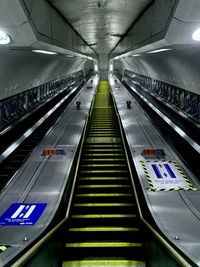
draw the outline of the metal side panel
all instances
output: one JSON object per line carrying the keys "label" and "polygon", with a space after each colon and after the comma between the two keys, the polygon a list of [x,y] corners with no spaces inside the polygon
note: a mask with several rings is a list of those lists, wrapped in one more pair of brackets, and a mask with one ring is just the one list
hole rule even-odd
{"label": "metal side panel", "polygon": [[[38,237],[46,228],[53,219],[61,201],[69,176],[70,171],[74,160],[81,137],[84,127],[96,89],[98,78],[95,78],[93,85],[89,90],[87,87],[87,83],[84,87],[67,108],[65,112],[60,119],[49,132],[47,136],[38,146],[19,171],[12,180],[7,188],[1,193],[0,198],[1,207],[0,214],[2,216],[6,210],[7,211],[11,204],[18,203],[36,204],[47,203],[46,207],[36,223],[32,225],[8,226],[0,226],[1,245],[6,245],[13,246],[0,254],[0,265],[3,266],[10,260]],[[64,153],[63,155],[44,156],[43,152],[45,148],[56,148],[63,149]],[[81,101],[82,104],[80,109],[77,109],[76,105],[76,101]]]}
{"label": "metal side panel", "polygon": [[[114,96],[121,121],[123,126],[130,150],[138,175],[147,204],[156,223],[165,236],[197,264],[200,264],[199,244],[200,236],[200,207],[199,209],[200,184],[197,178],[184,164],[178,156],[160,135],[144,113],[123,85],[118,82],[116,86],[111,78],[110,82],[112,86],[113,97]],[[166,155],[163,161],[171,162],[177,166],[190,182],[192,188],[196,189],[195,191],[191,190],[186,191],[177,189],[172,191],[167,189],[168,190],[149,191],[151,188],[143,167],[141,161],[142,161],[146,169],[149,161],[143,157],[142,153],[144,149],[151,149],[149,148],[159,149],[163,149]],[[131,99],[131,109],[127,108],[126,101]],[[148,172],[148,167],[147,170],[147,175],[152,176]],[[162,159],[160,159],[160,163],[162,164]],[[159,164],[159,159],[156,160]]]}

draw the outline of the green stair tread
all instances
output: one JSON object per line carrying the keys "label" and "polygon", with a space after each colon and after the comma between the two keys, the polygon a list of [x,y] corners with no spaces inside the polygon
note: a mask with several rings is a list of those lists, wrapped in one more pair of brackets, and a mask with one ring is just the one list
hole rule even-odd
{"label": "green stair tread", "polygon": [[62,267],[66,267],[70,266],[77,267],[110,267],[114,266],[123,267],[146,267],[145,262],[141,261],[125,260],[118,260],[106,259],[100,260],[94,259],[96,260],[89,260],[71,261],[64,261],[62,265]]}
{"label": "green stair tread", "polygon": [[109,87],[107,82],[100,82],[94,102],[93,108],[82,152],[81,159],[70,216],[68,229],[66,229],[66,235],[70,236],[65,248],[66,252],[63,256],[63,267],[71,266],[94,267],[113,266],[144,267],[146,266],[143,255],[143,247],[137,212],[131,183],[129,171],[127,167],[126,158],[119,128],[117,115],[116,115]]}

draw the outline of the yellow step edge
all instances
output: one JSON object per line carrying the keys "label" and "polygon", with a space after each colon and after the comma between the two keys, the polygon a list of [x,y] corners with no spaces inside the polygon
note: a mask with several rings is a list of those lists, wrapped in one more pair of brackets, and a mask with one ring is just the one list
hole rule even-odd
{"label": "yellow step edge", "polygon": [[83,194],[77,194],[74,196],[79,197],[128,197],[132,196],[132,194],[126,193],[87,193]]}
{"label": "yellow step edge", "polygon": [[[120,155],[124,156],[124,154],[122,153],[105,153],[107,151],[108,152],[123,152],[123,149],[121,148],[104,148],[106,149],[98,148],[85,148],[84,151],[89,153],[85,153],[83,154],[90,155],[95,156],[95,155],[99,156],[100,155],[105,156],[103,155],[108,156],[115,156]],[[103,153],[99,153],[101,152],[105,152]]]}
{"label": "yellow step edge", "polygon": [[127,167],[127,165],[126,164],[122,164],[115,163],[111,164],[83,164],[80,166],[85,167]]}
{"label": "yellow step edge", "polygon": [[85,180],[92,181],[105,180],[109,181],[110,180],[115,180],[113,181],[118,180],[127,180],[130,178],[124,177],[90,177],[86,178],[79,178],[79,180],[81,180],[85,181],[83,180],[87,181]]}
{"label": "yellow step edge", "polygon": [[83,219],[88,218],[92,219],[101,218],[136,218],[136,214],[86,214],[82,215],[72,215],[72,218],[75,219],[75,218],[77,219],[81,219],[81,218]]}
{"label": "yellow step edge", "polygon": [[77,248],[84,247],[141,247],[143,246],[142,243],[138,243],[122,242],[85,242],[81,243],[68,243],[67,242],[66,247],[79,247]]}
{"label": "yellow step edge", "polygon": [[119,227],[83,227],[81,228],[69,228],[69,232],[110,232],[114,231],[123,232],[121,231],[126,232],[135,232],[139,231],[139,228],[135,228]]}
{"label": "yellow step edge", "polygon": [[123,173],[127,174],[128,172],[128,170],[104,170],[100,169],[100,170],[98,169],[96,170],[81,170],[80,173],[88,174],[89,173],[97,174],[104,173],[112,173],[114,174],[119,173]]}
{"label": "yellow step edge", "polygon": [[78,188],[130,188],[130,186],[128,185],[114,185],[116,184],[112,185],[114,184],[111,184],[107,185],[79,185]]}
{"label": "yellow step edge", "polygon": [[94,157],[98,156],[107,157],[111,157],[116,156],[114,157],[120,156],[124,156],[124,154],[114,153],[116,154],[107,153],[109,154],[97,153],[97,152],[93,154],[89,154],[85,153],[84,156],[85,157]]}
{"label": "yellow step edge", "polygon": [[130,203],[77,203],[73,205],[76,207],[134,207],[134,204]]}
{"label": "yellow step edge", "polygon": [[[95,162],[100,163],[105,162],[105,159],[103,158],[96,159],[92,158],[88,158],[90,159],[84,159],[81,161],[85,163],[86,162],[92,163]],[[119,158],[114,158],[110,159],[107,159],[109,162],[125,162],[125,159],[121,158],[123,159]]]}
{"label": "yellow step edge", "polygon": [[0,251],[4,251],[8,248],[6,246],[0,246]]}
{"label": "yellow step edge", "polygon": [[64,261],[62,265],[62,267],[66,267],[70,266],[75,267],[108,267],[112,266],[125,267],[144,267],[146,266],[145,262],[141,261],[125,260],[108,260],[104,259],[106,260],[90,260],[72,261]]}

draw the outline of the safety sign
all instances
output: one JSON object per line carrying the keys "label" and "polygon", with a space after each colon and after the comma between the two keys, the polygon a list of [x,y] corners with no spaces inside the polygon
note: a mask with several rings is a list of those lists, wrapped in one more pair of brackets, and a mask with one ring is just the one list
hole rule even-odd
{"label": "safety sign", "polygon": [[150,187],[149,189],[152,191],[158,191],[165,190],[163,191],[176,190],[181,190],[179,189],[188,190],[196,190],[188,179],[183,171],[175,161],[166,161],[168,160],[158,161],[149,160],[145,161],[139,161],[142,165],[145,175],[149,183]]}
{"label": "safety sign", "polygon": [[13,203],[1,217],[0,215],[0,225],[33,225],[35,224],[42,214],[47,205],[46,203],[38,203],[34,204],[26,203]]}

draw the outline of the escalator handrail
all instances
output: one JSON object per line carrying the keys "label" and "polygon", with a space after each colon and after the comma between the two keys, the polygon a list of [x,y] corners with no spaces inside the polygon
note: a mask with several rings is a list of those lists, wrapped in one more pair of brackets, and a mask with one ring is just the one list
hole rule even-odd
{"label": "escalator handrail", "polygon": [[62,99],[53,107],[49,110],[48,110],[46,114],[37,121],[34,125],[27,129],[25,131],[19,138],[12,143],[1,153],[0,158],[0,164],[18,148],[25,140],[26,139],[37,129],[38,129],[40,125],[52,115],[63,103],[68,100],[78,88],[75,87],[73,90]]}
{"label": "escalator handrail", "polygon": [[13,267],[21,267],[29,261],[37,252],[43,245],[47,243],[50,238],[60,229],[64,226],[67,221],[69,217],[70,208],[72,203],[72,199],[74,194],[75,186],[78,174],[78,172],[81,156],[82,150],[84,143],[87,130],[88,121],[89,121],[91,114],[91,109],[93,106],[94,101],[95,97],[97,91],[96,91],[93,97],[90,109],[87,116],[84,127],[79,151],[77,160],[76,165],[75,174],[74,172],[73,182],[72,186],[68,203],[67,210],[65,216],[65,218],[61,220],[58,224],[43,237],[35,244],[25,253],[15,262],[10,266]]}
{"label": "escalator handrail", "polygon": [[125,141],[120,116],[118,112],[116,102],[112,92],[111,92],[115,109],[118,119],[120,131],[124,148],[126,158],[129,171],[131,179],[135,197],[137,206],[139,212],[139,216],[141,220],[145,225],[162,245],[165,247],[168,252],[181,266],[186,267],[192,267],[192,265],[185,260],[169,243],[169,242],[160,235],[143,216],[142,210],[139,199],[137,191],[132,172],[128,154],[127,150],[127,146]]}

